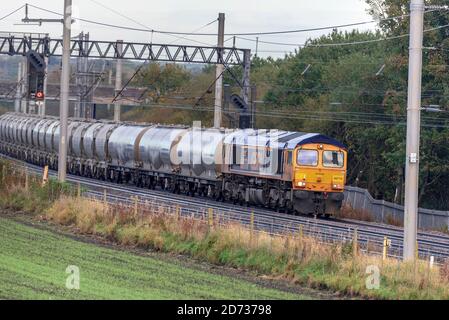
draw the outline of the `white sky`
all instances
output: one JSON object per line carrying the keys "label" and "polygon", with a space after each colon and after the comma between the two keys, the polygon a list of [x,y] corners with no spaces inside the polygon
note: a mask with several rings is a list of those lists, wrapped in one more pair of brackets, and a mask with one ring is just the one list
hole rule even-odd
{"label": "white sky", "polygon": [[[224,12],[226,16],[225,32],[254,32],[308,28],[358,22],[372,20],[366,12],[367,6],[363,0],[224,0],[220,1],[206,0],[166,0],[162,1],[142,0],[73,0],[74,16],[106,23],[141,28],[143,27],[100,6],[96,2],[103,4],[153,29],[176,31],[191,32],[203,26],[217,18],[219,12]],[[114,40],[121,39],[127,41],[146,42],[150,40],[150,33],[114,29],[80,22],[75,25],[72,36],[82,31],[90,32],[91,39],[100,40]],[[24,9],[12,16],[0,21],[0,31],[29,32],[40,32],[49,33],[53,37],[61,37],[62,27],[57,23],[48,23],[42,26],[28,25],[17,25],[24,16]],[[260,36],[259,40],[294,43],[302,43],[308,38],[332,31],[327,30],[318,32],[268,36]],[[284,52],[290,51],[295,48],[259,44],[259,56],[283,56]],[[64,0],[28,0],[27,2],[43,8],[62,13]],[[181,39],[166,35],[153,34],[153,43],[196,44],[185,39]],[[3,0],[0,9],[0,18],[26,3],[24,1],[9,1]],[[29,18],[58,18],[58,16],[30,8]],[[236,47],[255,49],[255,43],[237,39]],[[203,37],[197,36],[192,38],[215,46],[217,37]],[[217,31],[217,22],[199,31],[210,33]],[[373,28],[374,24],[359,27],[359,29]],[[232,45],[231,40],[225,45]]]}

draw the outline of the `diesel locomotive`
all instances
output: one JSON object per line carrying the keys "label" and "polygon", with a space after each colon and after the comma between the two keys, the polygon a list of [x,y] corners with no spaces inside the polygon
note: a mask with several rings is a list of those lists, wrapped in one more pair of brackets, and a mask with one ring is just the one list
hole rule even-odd
{"label": "diesel locomotive", "polygon": [[[276,130],[247,129],[243,130],[216,129],[175,125],[147,124],[76,119],[70,118],[67,139],[68,156],[67,171],[72,174],[120,183],[131,183],[144,188],[159,188],[192,196],[210,197],[220,201],[228,201],[245,205],[256,205],[292,213],[308,214],[329,216],[335,214],[341,207],[346,179],[347,151],[344,145],[331,137],[315,133],[306,133]],[[47,165],[52,169],[57,169],[60,132],[60,121],[57,117],[11,113],[0,116],[0,152],[25,161],[42,166]]]}

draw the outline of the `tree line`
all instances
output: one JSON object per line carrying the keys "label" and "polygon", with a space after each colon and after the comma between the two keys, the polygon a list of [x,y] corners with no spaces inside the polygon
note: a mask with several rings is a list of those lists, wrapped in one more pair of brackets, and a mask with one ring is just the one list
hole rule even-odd
{"label": "tree line", "polygon": [[[373,18],[382,19],[375,31],[344,31],[334,30],[328,34],[308,41],[306,46],[279,59],[253,57],[251,69],[251,83],[257,87],[258,95],[257,113],[256,124],[258,128],[274,128],[327,134],[345,143],[349,151],[348,184],[367,188],[374,197],[402,204],[404,184],[408,64],[408,43],[409,17],[409,0],[366,0]],[[433,209],[449,210],[449,115],[448,101],[449,28],[444,27],[425,32],[424,47],[423,54],[422,105],[441,108],[444,112],[422,114],[419,206]],[[135,84],[151,87],[147,97],[151,101],[213,106],[213,90],[206,91],[215,77],[215,68],[208,66],[201,72],[193,74],[180,65],[168,64],[164,66],[152,63],[135,79]],[[194,111],[152,110],[147,112],[148,120],[158,116],[162,122],[183,122],[188,124],[191,120],[200,118],[205,124],[212,124],[212,114]],[[449,24],[449,14],[444,11],[433,11],[425,14],[425,30]],[[232,86],[237,93],[240,89],[233,76],[226,72],[224,82]],[[239,67],[234,67],[232,72],[240,78],[243,70]],[[133,112],[130,118],[143,116],[141,110]],[[436,0],[426,4],[438,4]]]}

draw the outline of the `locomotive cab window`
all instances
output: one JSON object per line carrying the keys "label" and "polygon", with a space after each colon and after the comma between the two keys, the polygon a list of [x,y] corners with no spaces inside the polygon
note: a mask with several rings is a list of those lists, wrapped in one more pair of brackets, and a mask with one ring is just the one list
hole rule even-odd
{"label": "locomotive cab window", "polygon": [[297,164],[303,166],[317,166],[318,164],[318,152],[315,150],[310,150],[302,149],[298,151],[297,158]]}
{"label": "locomotive cab window", "polygon": [[288,151],[287,154],[287,165],[291,165],[292,163],[292,155],[293,155],[292,151]]}
{"label": "locomotive cab window", "polygon": [[324,151],[323,154],[323,165],[326,167],[336,167],[340,168],[344,166],[344,156],[343,152],[337,151]]}

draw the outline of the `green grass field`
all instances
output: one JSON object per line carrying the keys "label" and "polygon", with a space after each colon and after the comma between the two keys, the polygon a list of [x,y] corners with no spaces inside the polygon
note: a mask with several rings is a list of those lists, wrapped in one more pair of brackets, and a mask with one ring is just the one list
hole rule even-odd
{"label": "green grass field", "polygon": [[[120,250],[116,250],[76,240],[52,231],[31,227],[0,216],[0,299],[302,299],[311,297],[289,293],[266,287],[247,281],[204,271],[186,266],[181,263],[169,262]],[[68,265],[76,265],[80,270],[80,290],[68,290],[65,285],[68,276],[65,272]]]}

